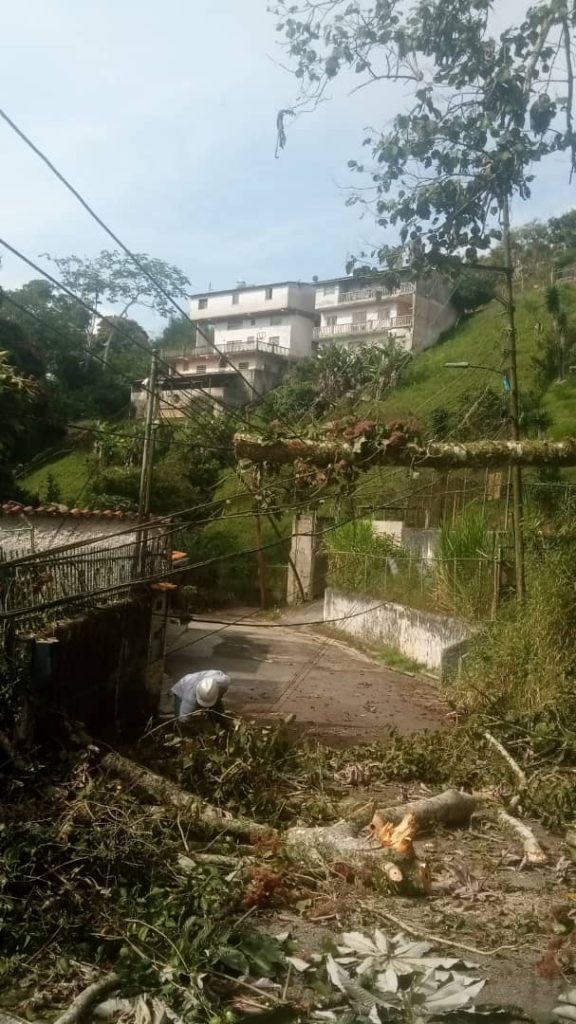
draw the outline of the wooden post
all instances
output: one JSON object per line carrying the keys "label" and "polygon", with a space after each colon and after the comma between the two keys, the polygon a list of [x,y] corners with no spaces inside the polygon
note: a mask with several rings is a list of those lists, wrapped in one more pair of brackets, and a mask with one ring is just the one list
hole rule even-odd
{"label": "wooden post", "polygon": [[268,569],[263,548],[262,535],[261,518],[260,514],[256,510],[255,515],[255,525],[259,582],[261,607],[265,609],[268,605],[269,588],[268,583]]}
{"label": "wooden post", "polygon": [[[517,365],[517,334],[515,312],[513,278],[514,273],[511,240],[509,201],[506,195],[503,204],[503,240],[506,274],[507,301],[509,325],[507,346],[504,355],[508,357],[508,377],[510,384],[510,418],[512,439],[516,441],[520,441],[519,403]],[[522,475],[520,466],[515,464],[512,468],[512,483],[514,544],[516,575],[516,595],[519,602],[524,601],[525,591],[525,578],[523,524]]]}

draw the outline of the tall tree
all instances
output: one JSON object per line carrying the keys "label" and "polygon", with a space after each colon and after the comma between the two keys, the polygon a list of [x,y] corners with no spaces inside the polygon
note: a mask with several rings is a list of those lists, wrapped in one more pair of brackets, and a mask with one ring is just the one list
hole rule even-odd
{"label": "tall tree", "polygon": [[[57,257],[45,254],[57,267],[63,283],[98,311],[105,305],[120,306],[119,318],[126,318],[131,309],[141,307],[152,310],[162,317],[172,316],[174,308],[164,292],[176,299],[186,299],[190,283],[188,278],[175,266],[145,254],[135,254],[140,266],[118,250],[103,250],[96,258],[85,258],[77,256]],[[94,316],[88,325],[87,342],[90,351],[97,336],[98,318]],[[116,344],[120,331],[110,331],[104,351],[106,361],[112,344]],[[154,281],[159,283],[160,288],[155,286]]]}
{"label": "tall tree", "polygon": [[[279,145],[286,144],[285,119],[323,98],[330,82],[348,70],[356,76],[358,87],[404,81],[414,83],[414,99],[407,112],[399,113],[384,130],[367,131],[364,141],[373,161],[350,161],[351,168],[370,177],[370,198],[360,191],[349,200],[371,205],[379,226],[397,228],[401,246],[407,248],[415,269],[473,262],[500,237],[503,205],[514,195],[528,199],[535,165],[554,153],[567,151],[570,171],[576,167],[576,135],[574,129],[573,16],[567,0],[552,0],[529,8],[520,24],[512,24],[496,37],[491,30],[494,0],[420,0],[412,6],[402,0],[378,0],[372,5],[361,0],[280,0],[273,7],[302,89],[295,105],[279,114]],[[377,263],[396,268],[399,246],[383,244],[371,254]]]}
{"label": "tall tree", "polygon": [[184,354],[194,349],[197,343],[196,328],[187,318],[181,316],[171,318],[160,337],[159,346],[164,350]]}

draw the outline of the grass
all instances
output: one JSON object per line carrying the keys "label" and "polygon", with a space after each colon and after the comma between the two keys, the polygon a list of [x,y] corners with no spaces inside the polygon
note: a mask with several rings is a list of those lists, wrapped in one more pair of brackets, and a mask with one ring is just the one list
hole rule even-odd
{"label": "grass", "polygon": [[[458,402],[467,391],[497,385],[496,377],[482,369],[459,370],[446,368],[445,362],[467,361],[499,369],[505,344],[506,322],[502,306],[494,301],[487,307],[455,326],[442,341],[416,357],[407,384],[378,405],[378,416],[384,420],[408,414],[427,420],[433,408],[444,407],[450,408]],[[550,318],[544,306],[543,292],[526,292],[518,296],[517,313],[519,385],[524,391],[536,388],[536,371],[533,361],[538,351],[538,338],[535,327],[538,322],[545,328],[550,325]],[[562,421],[562,401],[557,400],[557,386],[552,385],[546,398],[546,405],[554,420]],[[563,302],[571,316],[576,315],[576,288],[564,287],[562,291]],[[576,383],[566,386],[570,397],[576,393]]]}
{"label": "grass", "polygon": [[555,439],[559,439],[569,436],[573,436],[576,431],[576,375],[561,382],[555,382],[551,384],[543,398],[543,407],[550,417],[552,422],[549,431],[550,436]]}
{"label": "grass", "polygon": [[50,474],[58,486],[60,493],[60,501],[70,506],[76,505],[81,497],[86,497],[89,491],[91,475],[87,454],[83,451],[76,451],[63,456],[20,478],[19,483],[32,495],[38,495],[41,501],[45,501]]}
{"label": "grass", "polygon": [[388,667],[411,674],[420,674],[424,673],[429,674],[429,670],[420,662],[405,655],[393,647],[385,644],[375,647],[372,652],[376,658]]}

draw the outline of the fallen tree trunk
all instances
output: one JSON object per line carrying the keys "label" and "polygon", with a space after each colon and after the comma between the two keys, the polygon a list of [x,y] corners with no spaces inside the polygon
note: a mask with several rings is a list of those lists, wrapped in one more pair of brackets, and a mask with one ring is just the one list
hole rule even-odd
{"label": "fallen tree trunk", "polygon": [[[427,831],[433,825],[453,826],[467,824],[478,803],[474,796],[452,789],[436,796],[411,803],[377,810],[374,814],[371,804],[364,806],[353,820],[339,822],[331,826],[295,827],[287,830],[284,838],[287,847],[301,850],[303,854],[321,860],[351,857],[356,860],[390,861],[390,855],[377,840],[378,833],[385,824],[398,825],[409,815],[413,816],[415,829],[419,833]],[[360,831],[371,823],[375,825],[370,836],[359,836]]]}
{"label": "fallen tree trunk", "polygon": [[103,996],[117,989],[121,983],[118,974],[111,973],[96,981],[83,990],[63,1013],[52,1024],[77,1024],[84,1019],[92,1008],[102,1001]]}
{"label": "fallen tree trunk", "polygon": [[102,767],[148,798],[176,808],[208,829],[217,832],[224,832],[252,839],[273,834],[274,830],[268,826],[260,824],[246,818],[232,816],[229,812],[224,811],[187,792],[172,782],[123,757],[115,752],[106,755],[102,760]]}
{"label": "fallen tree trunk", "polygon": [[558,441],[539,440],[507,441],[484,440],[464,443],[432,442],[425,445],[408,442],[399,444],[397,437],[391,445],[384,436],[380,440],[367,437],[364,445],[360,446],[337,440],[304,440],[290,438],[267,441],[256,435],[238,434],[233,438],[237,458],[259,463],[287,464],[302,460],[314,466],[326,467],[343,461],[365,469],[374,465],[416,466],[420,468],[451,469],[466,467],[498,468],[511,465],[538,466],[576,466],[576,438],[568,438]]}

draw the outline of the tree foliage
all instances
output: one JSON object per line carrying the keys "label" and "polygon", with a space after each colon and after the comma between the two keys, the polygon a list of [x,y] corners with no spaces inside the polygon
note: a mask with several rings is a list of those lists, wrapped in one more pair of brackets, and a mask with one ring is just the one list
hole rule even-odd
{"label": "tree foliage", "polygon": [[185,317],[172,317],[160,336],[159,345],[164,350],[184,354],[194,349],[197,343],[195,326]]}
{"label": "tree foliage", "polygon": [[354,402],[361,400],[380,400],[398,385],[410,357],[404,348],[392,338],[380,345],[347,347],[334,344],[322,348],[315,358],[298,363],[288,375],[283,385],[276,389],[264,400],[263,407],[268,416],[283,421],[310,413],[314,416],[322,416],[343,400]]}
{"label": "tree foliage", "polygon": [[[407,80],[414,88],[412,105],[383,130],[368,131],[363,141],[370,155],[367,161],[350,160],[349,167],[369,177],[369,190],[355,193],[349,201],[371,205],[380,228],[395,228],[414,268],[433,265],[446,268],[465,259],[473,263],[500,238],[499,216],[504,202],[514,195],[529,198],[534,167],[551,154],[568,151],[570,164],[574,169],[576,141],[573,125],[572,16],[567,0],[552,0],[529,8],[520,22],[508,26],[498,37],[492,31],[493,0],[421,0],[411,5],[402,0],[368,3],[358,0],[303,0],[298,4],[280,0],[272,7],[302,89],[295,105],[279,115],[279,143],[285,144],[285,118],[318,102],[336,77],[351,71],[360,87]],[[382,245],[370,255],[392,270],[398,267],[399,246]]]}
{"label": "tree foliage", "polygon": [[[136,265],[131,258],[116,250],[103,250],[95,259],[76,256],[56,257],[46,254],[47,258],[56,265],[63,283],[87,302],[99,309],[103,303],[123,306],[123,316],[134,306],[141,306],[153,310],[161,316],[167,317],[173,313],[173,306],[162,292],[167,292],[174,298],[185,298],[190,283],[187,277],[175,266],[145,254],[135,254],[140,266]],[[158,282],[162,290],[155,286],[151,278]]]}

